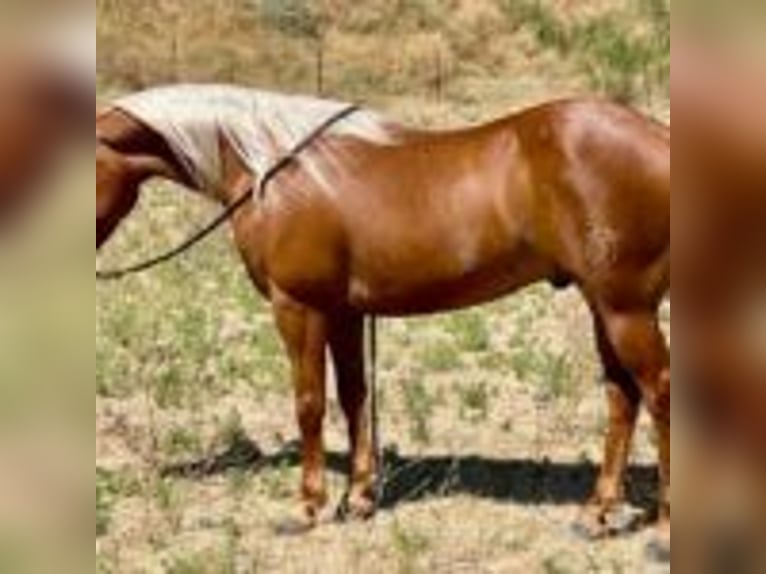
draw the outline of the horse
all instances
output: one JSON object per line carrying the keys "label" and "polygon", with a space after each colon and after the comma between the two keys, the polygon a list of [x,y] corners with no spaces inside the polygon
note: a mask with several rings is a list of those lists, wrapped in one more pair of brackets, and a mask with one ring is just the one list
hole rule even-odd
{"label": "horse", "polygon": [[672,54],[676,73],[671,82],[672,108],[678,119],[677,179],[681,190],[675,245],[679,296],[680,327],[684,342],[680,356],[687,391],[706,404],[708,419],[719,419],[715,433],[734,433],[737,442],[762,459],[766,451],[766,371],[763,322],[759,334],[742,322],[743,316],[757,321],[766,302],[766,191],[766,116],[761,109],[766,93],[762,61],[732,50],[726,41],[720,43],[684,37]]}
{"label": "horse", "polygon": [[[329,129],[232,218],[233,237],[255,287],[269,302],[290,363],[302,446],[301,504],[307,524],[317,524],[327,503],[322,432],[326,403],[326,350],[334,363],[341,406],[347,420],[351,463],[346,505],[350,517],[369,517],[374,511],[376,458],[372,449],[363,341],[365,316],[398,317],[451,311],[492,301],[533,283],[546,281],[559,288],[577,285],[592,310],[600,357],[604,367],[609,410],[604,463],[592,497],[584,506],[581,521],[590,537],[608,535],[610,518],[624,497],[623,481],[639,410],[645,404],[654,419],[659,439],[659,529],[670,537],[670,355],[657,315],[670,283],[670,128],[624,106],[596,99],[571,99],[545,103],[483,125],[451,131],[423,131],[403,126],[363,108]],[[264,169],[311,129],[342,108],[340,103],[225,86],[189,85],[158,88],[127,96],[96,116],[97,251],[136,205],[144,182],[164,177],[226,206],[259,184]]]}
{"label": "horse", "polygon": [[682,560],[693,572],[724,556],[735,556],[744,569],[756,569],[763,564],[762,539],[766,509],[762,486],[766,470],[766,334],[763,309],[766,304],[766,130],[764,61],[741,41],[749,36],[736,27],[736,37],[727,37],[727,32],[682,30],[672,48],[671,108],[676,117],[677,142],[676,163],[677,204],[675,210],[674,252],[680,349],[677,357],[684,411],[679,411],[694,429],[692,447],[684,447],[682,468],[692,461],[688,476],[705,476],[686,494],[694,514],[688,517]]}
{"label": "horse", "polygon": [[28,45],[27,41],[5,36],[0,44],[0,225],[7,224],[24,210],[38,195],[35,191],[43,179],[44,174],[66,145],[87,138],[85,131],[95,98],[95,46],[92,39],[92,28],[82,27],[83,20],[76,18],[66,25],[59,21],[53,28],[43,27],[46,33],[35,45]]}

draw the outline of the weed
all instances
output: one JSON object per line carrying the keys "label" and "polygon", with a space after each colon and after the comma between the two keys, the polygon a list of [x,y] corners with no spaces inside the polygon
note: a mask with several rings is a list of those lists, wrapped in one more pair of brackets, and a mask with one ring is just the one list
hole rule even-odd
{"label": "weed", "polygon": [[399,571],[403,574],[409,574],[416,571],[417,561],[429,548],[429,539],[423,534],[412,529],[408,529],[403,526],[399,520],[393,520],[391,534],[394,546],[399,556]]}
{"label": "weed", "polygon": [[274,469],[263,474],[263,483],[268,497],[275,500],[286,500],[293,499],[295,479],[288,462],[284,462]]}
{"label": "weed", "polygon": [[489,411],[489,394],[486,382],[480,381],[475,383],[461,386],[458,389],[460,404],[460,415],[462,419],[474,423],[486,421]]}
{"label": "weed", "polygon": [[542,563],[542,571],[546,574],[568,574],[570,570],[561,565],[560,559],[557,557],[547,557]]}
{"label": "weed", "polygon": [[104,536],[108,533],[114,501],[115,494],[112,479],[112,475],[106,471],[96,468],[96,534],[97,538]]}
{"label": "weed", "polygon": [[237,447],[245,443],[249,444],[250,441],[243,423],[241,413],[236,409],[232,409],[225,418],[217,434],[216,443],[220,445],[226,452],[231,452],[236,451]]}
{"label": "weed", "polygon": [[623,101],[630,101],[636,98],[640,89],[639,81],[647,81],[642,75],[649,67],[652,55],[644,43],[631,37],[622,25],[611,17],[605,17],[588,23],[576,31],[576,41],[583,55],[581,60],[593,88],[600,92],[604,93]]}
{"label": "weed", "polygon": [[461,356],[457,349],[450,343],[440,341],[428,344],[421,354],[420,361],[421,365],[429,372],[445,373],[460,368],[462,364]]}
{"label": "weed", "polygon": [[457,342],[461,350],[468,352],[477,353],[486,351],[490,348],[491,336],[486,316],[480,312],[476,311],[457,313],[451,317],[447,327]]}
{"label": "weed", "polygon": [[568,23],[557,15],[552,8],[545,5],[538,0],[507,0],[502,5],[509,18],[517,25],[530,29],[541,47],[552,50],[565,57],[572,56],[586,73],[592,89],[620,100],[629,102],[655,89],[666,87],[669,76],[670,40],[669,0],[641,0],[637,6],[638,15],[652,26],[652,33],[643,37],[633,32],[634,19],[628,17],[624,11],[613,11],[583,22]]}
{"label": "weed", "polygon": [[[412,572],[486,554],[489,570],[497,547],[529,556],[531,571],[589,571],[581,562],[556,557],[543,563],[551,544],[560,542],[520,523],[512,544],[504,520],[497,525],[499,545],[490,541],[493,525],[483,521],[480,546],[468,538],[457,546],[443,520],[466,520],[465,528],[479,527],[455,498],[406,505],[405,513],[430,520],[417,527],[393,517],[391,529],[369,535],[352,524],[301,538],[298,544],[275,536],[262,541],[272,517],[293,505],[301,468],[292,459],[253,474],[236,461],[250,461],[258,449],[248,438],[243,418],[264,397],[275,411],[257,416],[263,436],[297,433],[291,417],[292,397],[284,351],[267,312],[222,233],[181,260],[144,277],[97,290],[96,381],[99,417],[113,407],[126,419],[125,429],[103,436],[107,456],[127,450],[127,460],[149,460],[141,481],[123,471],[96,470],[97,571],[101,572],[145,570],[187,574],[269,570],[289,556],[288,571],[320,570]],[[417,125],[438,126],[483,120],[563,91],[592,90],[645,104],[668,86],[670,26],[667,0],[646,0],[617,4],[595,2],[597,15],[556,10],[561,3],[544,0],[481,0],[455,3],[447,15],[443,0],[380,2],[345,2],[332,18],[325,48],[328,94],[341,99],[357,99]],[[496,423],[483,426],[476,443],[462,442],[494,413],[494,391],[511,372],[534,389],[538,402],[568,398],[572,371],[581,365],[540,333],[553,318],[552,331],[572,326],[551,316],[552,289],[532,288],[496,306],[429,321],[387,321],[381,340],[381,415],[402,414],[383,421],[384,438],[408,437],[400,458],[419,467],[418,449],[465,456],[462,448],[483,458],[501,456],[493,441],[516,444],[529,430],[531,416],[543,442],[569,431],[528,410],[528,400],[513,403],[516,381],[508,379],[508,407]],[[296,33],[306,22],[273,22],[259,17],[262,3],[237,0],[202,0],[191,10],[183,0],[118,2],[99,0],[99,85],[120,85],[109,94],[171,80],[227,81],[291,92],[313,89],[315,39]],[[115,262],[139,259],[177,241],[208,214],[209,208],[160,184],[142,198],[142,203],[103,256]],[[158,480],[155,462],[175,458],[195,460],[222,451],[235,469],[208,481]],[[570,454],[595,453],[600,449],[601,425],[585,424],[572,429]],[[321,548],[338,548],[338,535],[351,550],[329,568]],[[220,397],[229,404],[234,395],[252,400],[218,419]],[[597,547],[600,569],[612,570],[610,547]],[[147,431],[144,410],[156,404],[162,409]],[[540,405],[543,413],[569,409],[574,401]],[[143,510],[163,518],[142,531]],[[329,449],[345,451],[346,440],[328,436]],[[146,388],[151,400],[126,401]],[[515,526],[515,503],[502,511]],[[171,22],[166,34],[157,33],[158,22]],[[434,102],[434,78],[438,77],[440,101]],[[467,364],[482,371],[466,379]],[[213,421],[214,437],[201,433]],[[393,563],[378,563],[381,555],[393,557]],[[159,441],[144,439],[157,428]],[[437,424],[456,433],[436,433]],[[242,538],[244,513],[249,535]],[[384,388],[387,379],[402,382]]]}
{"label": "weed", "polygon": [[539,44],[547,49],[554,49],[562,53],[567,53],[570,44],[569,32],[563,22],[559,20],[555,13],[538,0],[505,0],[502,4],[503,9],[510,19],[518,26],[525,26],[531,30]]}
{"label": "weed", "polygon": [[529,343],[517,346],[512,356],[512,365],[518,379],[535,384],[539,389],[541,399],[545,401],[559,399],[565,396],[571,387],[571,363],[569,357],[565,354],[556,354],[549,351],[539,342]]}
{"label": "weed", "polygon": [[245,469],[238,468],[234,468],[227,473],[228,492],[237,500],[241,500],[249,490],[252,475]]}
{"label": "weed", "polygon": [[97,538],[107,535],[111,524],[114,507],[120,499],[138,495],[141,490],[140,482],[130,474],[113,472],[96,467],[96,534]]}
{"label": "weed", "polygon": [[404,402],[408,417],[411,438],[417,443],[421,445],[426,445],[431,442],[430,419],[433,413],[435,405],[435,400],[429,393],[422,378],[417,377],[411,380],[405,381],[402,385],[402,389],[404,396]]}
{"label": "weed", "polygon": [[171,533],[175,533],[179,532],[181,528],[183,511],[179,485],[172,478],[156,478],[153,482],[153,498],[157,507],[164,516]]}
{"label": "weed", "polygon": [[166,561],[163,570],[169,574],[233,574],[237,573],[235,560],[229,554],[228,550],[218,550],[210,549],[205,551],[199,552],[189,555],[176,555]]}
{"label": "weed", "polygon": [[184,399],[186,395],[184,368],[178,359],[168,358],[168,361],[157,369],[152,381],[153,398],[160,409],[178,408],[182,408],[184,404]]}
{"label": "weed", "polygon": [[174,427],[165,433],[161,441],[161,448],[164,456],[171,459],[186,456],[200,455],[203,451],[202,440],[197,433],[184,427]]}

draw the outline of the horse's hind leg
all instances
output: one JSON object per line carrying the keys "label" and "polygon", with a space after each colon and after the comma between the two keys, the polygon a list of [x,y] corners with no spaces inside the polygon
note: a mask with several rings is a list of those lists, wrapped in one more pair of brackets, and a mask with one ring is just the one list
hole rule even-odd
{"label": "horse's hind leg", "polygon": [[354,518],[369,518],[375,511],[375,458],[371,441],[371,432],[368,411],[368,390],[365,379],[363,316],[354,314],[341,314],[332,318],[330,323],[329,338],[337,379],[339,399],[347,420],[350,449],[350,481],[348,495],[341,513],[347,513]]}
{"label": "horse's hind leg", "polygon": [[670,354],[659,324],[657,309],[633,311],[607,308],[601,309],[606,334],[611,343],[620,362],[631,373],[638,384],[644,401],[655,423],[659,444],[660,490],[659,517],[661,534],[669,540],[670,506]]}
{"label": "horse's hind leg", "polygon": [[627,525],[618,517],[616,521],[614,514],[624,500],[624,478],[641,402],[641,392],[632,375],[622,364],[606,331],[606,327],[598,312],[594,312],[596,328],[596,335],[599,353],[604,370],[609,414],[606,437],[604,461],[594,494],[586,507],[578,526],[587,537],[595,538],[624,529]]}
{"label": "horse's hind leg", "polygon": [[321,512],[327,502],[327,497],[324,473],[325,467],[325,457],[323,439],[323,422],[326,406],[326,365],[327,327],[324,315],[299,303],[276,291],[272,296],[275,319],[291,364],[297,414],[302,441],[302,497],[308,526],[312,526],[320,520]]}

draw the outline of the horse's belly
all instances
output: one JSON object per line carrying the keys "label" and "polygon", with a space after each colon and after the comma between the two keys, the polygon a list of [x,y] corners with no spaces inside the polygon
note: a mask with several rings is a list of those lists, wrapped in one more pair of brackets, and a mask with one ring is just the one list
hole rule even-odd
{"label": "horse's belly", "polygon": [[353,307],[364,312],[395,316],[433,313],[458,309],[486,303],[506,295],[515,290],[542,279],[547,275],[548,270],[543,261],[532,254],[515,252],[493,260],[489,260],[462,272],[446,272],[433,263],[425,260],[405,268],[391,268],[383,275],[372,277],[352,277],[350,288],[350,302]]}

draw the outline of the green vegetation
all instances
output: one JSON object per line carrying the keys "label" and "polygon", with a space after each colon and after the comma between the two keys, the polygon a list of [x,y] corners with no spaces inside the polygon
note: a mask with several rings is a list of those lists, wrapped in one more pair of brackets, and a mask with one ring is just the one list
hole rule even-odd
{"label": "green vegetation", "polygon": [[487,385],[485,381],[479,381],[479,382],[462,385],[458,388],[458,392],[460,403],[460,417],[470,422],[477,423],[486,421],[490,407],[490,396]]}
{"label": "green vegetation", "polygon": [[394,546],[398,554],[398,571],[402,574],[413,574],[422,570],[418,568],[418,560],[429,549],[429,539],[421,533],[405,527],[397,521],[394,521],[392,525],[392,537]]}
{"label": "green vegetation", "polygon": [[137,480],[130,474],[112,472],[96,467],[96,537],[99,538],[108,534],[112,519],[112,515],[115,505],[122,499],[137,495],[141,492],[141,487]]}
{"label": "green vegetation", "polygon": [[[534,288],[484,308],[444,316],[381,322],[380,349],[381,422],[385,446],[397,454],[424,498],[396,504],[372,524],[329,526],[302,537],[275,536],[275,525],[296,513],[300,466],[294,454],[269,459],[298,437],[288,367],[266,303],[255,293],[224,231],[177,261],[144,276],[96,288],[96,493],[97,571],[102,572],[163,571],[184,574],[229,572],[318,571],[441,571],[446,564],[481,565],[497,570],[561,571],[562,562],[546,561],[551,549],[566,546],[556,528],[543,528],[530,517],[529,506],[504,481],[539,483],[548,465],[534,466],[537,460],[580,461],[600,453],[604,405],[587,311],[575,294],[556,295],[548,288]],[[670,32],[668,0],[560,2],[556,0],[194,0],[98,0],[99,93],[105,95],[170,81],[225,81],[362,100],[419,125],[450,124],[484,119],[548,98],[595,91],[635,102],[667,120]],[[135,261],[175,244],[210,215],[212,207],[158,184],[101,256],[100,264]],[[639,537],[573,549],[570,570],[643,571]],[[331,401],[326,431],[331,496],[336,501],[346,486],[341,455],[346,453],[346,428],[335,401]],[[429,474],[429,461],[455,456],[449,489],[442,488],[440,468]],[[570,519],[571,506],[545,505],[543,515],[560,524]],[[533,461],[524,476],[504,475],[496,469],[505,462]],[[643,460],[652,460],[651,433],[641,432],[637,448]],[[201,472],[166,473],[167,468],[187,464]],[[596,413],[585,421],[572,415],[580,411]],[[265,458],[249,466],[262,447]]]}
{"label": "green vegetation", "polygon": [[436,401],[421,377],[403,382],[402,385],[403,399],[410,430],[410,437],[417,444],[423,446],[428,445],[432,439],[430,425],[430,420],[433,415]]}
{"label": "green vegetation", "polygon": [[434,342],[424,345],[420,360],[421,363],[426,370],[432,372],[448,372],[460,368],[461,364],[461,358],[458,347],[451,342],[435,341]]}
{"label": "green vegetation", "polygon": [[490,348],[491,342],[491,334],[488,325],[487,318],[481,313],[477,311],[470,311],[455,314],[451,317],[448,329],[455,339],[459,349],[469,352],[476,353],[485,352]]}
{"label": "green vegetation", "polygon": [[505,11],[518,26],[529,28],[541,46],[554,50],[561,56],[573,58],[586,74],[591,89],[624,101],[633,101],[667,88],[670,68],[670,8],[668,0],[638,0],[632,9],[614,10],[586,19],[569,20],[556,14],[552,8],[540,0],[505,0],[504,5]]}
{"label": "green vegetation", "polygon": [[509,91],[520,61],[530,56],[530,47],[517,40],[529,34],[535,41],[535,52],[554,51],[562,63],[579,69],[589,89],[618,98],[632,101],[665,95],[670,62],[670,0],[639,0],[579,15],[575,9],[564,10],[552,0],[481,0],[458,2],[451,0],[409,0],[405,2],[334,0],[202,0],[197,10],[187,10],[184,0],[168,0],[160,5],[147,0],[99,1],[99,73],[102,83],[134,88],[156,83],[186,79],[227,81],[374,100],[395,95],[439,100],[484,97]]}

